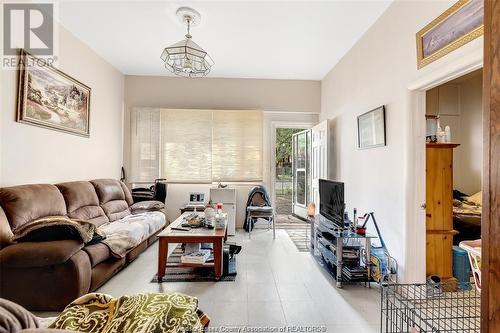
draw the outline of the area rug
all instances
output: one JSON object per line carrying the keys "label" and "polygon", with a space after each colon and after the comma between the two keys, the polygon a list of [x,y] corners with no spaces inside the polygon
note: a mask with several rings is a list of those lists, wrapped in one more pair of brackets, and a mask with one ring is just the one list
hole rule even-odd
{"label": "area rug", "polygon": [[281,225],[304,225],[306,222],[302,219],[297,217],[292,214],[277,214],[276,217],[276,225],[277,227]]}
{"label": "area rug", "polygon": [[[169,256],[166,269],[166,275],[162,278],[162,282],[211,282],[215,281],[214,272],[213,267],[199,268],[201,267],[171,267],[179,262],[183,252],[180,246],[175,249],[173,253]],[[235,281],[237,275],[228,275],[226,276],[222,276],[219,281]],[[158,283],[158,277],[156,273],[150,282]]]}
{"label": "area rug", "polygon": [[[287,227],[282,227],[287,233],[290,238],[295,245],[299,252],[309,252],[310,240],[310,225],[306,224],[303,224],[299,226]],[[306,227],[307,229],[307,236],[306,233]]]}

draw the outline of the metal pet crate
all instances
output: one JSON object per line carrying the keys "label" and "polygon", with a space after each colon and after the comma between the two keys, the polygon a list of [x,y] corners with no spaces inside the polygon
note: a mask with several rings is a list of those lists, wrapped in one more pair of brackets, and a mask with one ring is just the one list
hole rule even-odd
{"label": "metal pet crate", "polygon": [[443,283],[439,284],[387,284],[382,286],[381,295],[381,333],[456,332],[464,333],[471,332],[480,332],[480,293],[473,284],[463,289],[456,289],[452,286]]}

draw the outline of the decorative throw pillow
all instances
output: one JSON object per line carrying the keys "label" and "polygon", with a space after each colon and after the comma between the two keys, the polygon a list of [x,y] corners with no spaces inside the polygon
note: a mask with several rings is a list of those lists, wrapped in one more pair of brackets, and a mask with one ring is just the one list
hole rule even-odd
{"label": "decorative throw pillow", "polygon": [[65,329],[80,332],[111,333],[116,332],[142,332],[147,333],[166,332],[203,332],[202,318],[198,312],[198,302],[197,298],[179,293],[144,293],[132,295],[125,295],[118,298],[113,298],[107,294],[91,293],[82,296],[70,303],[48,328]]}

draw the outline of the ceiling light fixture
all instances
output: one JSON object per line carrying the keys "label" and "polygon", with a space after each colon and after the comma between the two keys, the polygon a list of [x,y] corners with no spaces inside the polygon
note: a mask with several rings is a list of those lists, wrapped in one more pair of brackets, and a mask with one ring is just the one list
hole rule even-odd
{"label": "ceiling light fixture", "polygon": [[180,76],[189,77],[200,77],[205,76],[210,72],[214,62],[207,52],[193,41],[190,32],[190,28],[199,24],[201,17],[200,13],[193,9],[188,7],[180,7],[176,13],[180,20],[187,25],[187,33],[184,40],[178,42],[164,49],[161,55],[161,59],[165,62],[165,67],[173,73]]}

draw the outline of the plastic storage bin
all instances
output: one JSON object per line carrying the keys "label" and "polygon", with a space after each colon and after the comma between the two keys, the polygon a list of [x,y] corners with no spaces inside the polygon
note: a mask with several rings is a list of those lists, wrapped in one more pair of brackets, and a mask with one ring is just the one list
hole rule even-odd
{"label": "plastic storage bin", "polygon": [[470,290],[471,285],[470,282],[470,271],[471,273],[470,266],[467,251],[463,249],[458,246],[453,246],[452,250],[453,254],[453,275],[458,281],[458,288],[464,290]]}
{"label": "plastic storage bin", "polygon": [[460,242],[459,247],[467,251],[469,258],[469,260],[472,270],[475,281],[476,289],[480,291],[481,289],[481,239],[477,240],[471,241],[464,241]]}

